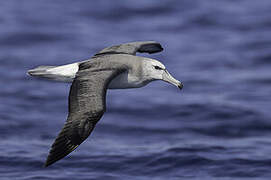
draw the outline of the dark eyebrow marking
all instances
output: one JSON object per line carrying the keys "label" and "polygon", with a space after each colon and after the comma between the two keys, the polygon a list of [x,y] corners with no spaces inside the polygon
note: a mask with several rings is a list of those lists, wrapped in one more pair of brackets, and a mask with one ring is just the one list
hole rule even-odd
{"label": "dark eyebrow marking", "polygon": [[164,69],[158,66],[154,66],[155,69],[159,70],[163,70]]}

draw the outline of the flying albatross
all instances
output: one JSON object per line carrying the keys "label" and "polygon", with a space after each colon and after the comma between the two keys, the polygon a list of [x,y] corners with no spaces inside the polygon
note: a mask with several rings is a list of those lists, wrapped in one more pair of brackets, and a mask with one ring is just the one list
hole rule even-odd
{"label": "flying albatross", "polygon": [[163,49],[161,45],[154,41],[144,41],[140,42],[133,42],[105,48],[88,60],[71,64],[59,66],[40,66],[28,71],[28,75],[64,82],[72,82],[69,94],[69,105],[68,109],[69,113],[65,124],[52,146],[46,161],[45,166],[46,167],[65,157],[80,145],[90,134],[106,110],[106,93],[107,89],[114,89],[137,88],[144,86],[150,82],[156,80],[162,80],[176,86],[181,89],[183,87],[182,83],[171,76],[162,63],[156,60],[144,57],[136,56],[136,52],[145,53],[152,53],[161,52]]}

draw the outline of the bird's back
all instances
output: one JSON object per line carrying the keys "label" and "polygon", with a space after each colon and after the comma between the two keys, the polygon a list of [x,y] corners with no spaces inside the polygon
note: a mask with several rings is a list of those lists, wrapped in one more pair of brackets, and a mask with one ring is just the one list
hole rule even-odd
{"label": "bird's back", "polygon": [[122,73],[113,79],[110,83],[108,87],[110,89],[119,89],[134,88],[138,88],[143,86],[147,84],[149,82],[144,80],[142,77],[142,62],[147,58],[125,54],[114,54],[110,55],[93,56],[95,57],[90,61],[85,62],[80,65],[81,70],[82,66],[92,69],[94,70],[92,71],[103,71],[107,69],[111,69],[118,68],[125,66],[126,71]]}

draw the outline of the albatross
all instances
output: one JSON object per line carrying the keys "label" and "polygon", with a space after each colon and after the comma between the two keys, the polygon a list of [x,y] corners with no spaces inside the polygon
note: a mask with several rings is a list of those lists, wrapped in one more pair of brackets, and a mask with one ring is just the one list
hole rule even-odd
{"label": "albatross", "polygon": [[160,43],[153,41],[143,41],[139,42],[132,42],[105,48],[96,54],[88,60],[60,66],[40,66],[28,71],[29,75],[41,78],[64,82],[72,82],[69,94],[68,116],[65,124],[55,140],[52,146],[44,166],[46,167],[65,157],[74,150],[90,135],[98,121],[99,121],[106,110],[106,95],[107,89],[115,89],[138,88],[142,87],[155,80],[161,80],[174,85],[181,89],[183,86],[181,82],[172,77],[163,64],[157,60],[145,57],[136,56],[136,52],[143,53],[152,53],[161,52],[163,49]]}

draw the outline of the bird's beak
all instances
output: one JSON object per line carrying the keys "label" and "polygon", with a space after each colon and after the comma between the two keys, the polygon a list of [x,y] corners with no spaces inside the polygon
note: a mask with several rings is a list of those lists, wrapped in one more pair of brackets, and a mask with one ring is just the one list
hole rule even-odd
{"label": "bird's beak", "polygon": [[183,88],[183,84],[179,81],[175,79],[175,78],[171,76],[167,70],[164,70],[162,77],[162,80],[171,84],[175,85],[176,86],[181,90]]}

